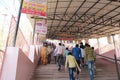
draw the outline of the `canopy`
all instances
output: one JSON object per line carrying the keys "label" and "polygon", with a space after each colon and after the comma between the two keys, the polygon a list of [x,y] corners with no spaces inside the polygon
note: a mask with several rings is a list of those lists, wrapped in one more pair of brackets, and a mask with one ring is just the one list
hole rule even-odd
{"label": "canopy", "polygon": [[[106,36],[113,34],[119,34],[120,32],[120,2],[116,0],[48,0],[47,9],[47,19],[46,17],[48,30],[47,34],[47,38],[57,39],[62,38],[66,38],[71,39],[71,38],[75,39],[88,38],[96,38]],[[63,36],[59,35],[62,34]]]}

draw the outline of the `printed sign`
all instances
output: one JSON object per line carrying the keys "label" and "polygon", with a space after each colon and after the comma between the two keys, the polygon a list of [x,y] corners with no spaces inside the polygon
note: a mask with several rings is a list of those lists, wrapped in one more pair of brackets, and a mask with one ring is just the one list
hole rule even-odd
{"label": "printed sign", "polygon": [[31,14],[39,16],[46,17],[46,8],[47,0],[24,0],[22,8],[22,12],[21,10],[22,13]]}
{"label": "printed sign", "polygon": [[44,21],[40,21],[36,22],[35,31],[37,33],[43,34],[47,34],[47,29],[45,21],[43,20]]}

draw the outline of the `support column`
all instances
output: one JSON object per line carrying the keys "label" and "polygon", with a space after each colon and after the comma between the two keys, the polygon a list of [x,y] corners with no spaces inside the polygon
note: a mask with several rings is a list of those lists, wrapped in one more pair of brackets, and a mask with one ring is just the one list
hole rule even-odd
{"label": "support column", "polygon": [[17,35],[18,30],[19,26],[20,19],[22,6],[23,4],[23,0],[21,0],[20,5],[18,16],[16,25],[15,30],[14,36],[13,39],[12,46],[15,47]]}
{"label": "support column", "polygon": [[99,38],[97,38],[98,49],[99,55],[101,52],[100,47]]}
{"label": "support column", "polygon": [[33,35],[32,39],[33,37],[32,41],[33,46],[34,45],[34,41],[35,31],[36,22],[36,18],[34,18],[34,24]]}
{"label": "support column", "polygon": [[116,54],[117,53],[116,48],[115,40],[114,35],[113,33],[112,35],[114,47],[115,52],[114,50],[114,56],[116,68],[117,73],[118,77],[118,80],[120,80],[120,75],[118,66]]}

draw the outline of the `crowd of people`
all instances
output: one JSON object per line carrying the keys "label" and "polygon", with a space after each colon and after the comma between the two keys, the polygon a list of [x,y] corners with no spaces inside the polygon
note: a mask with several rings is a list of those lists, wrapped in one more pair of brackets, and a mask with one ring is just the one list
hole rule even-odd
{"label": "crowd of people", "polygon": [[[67,69],[69,73],[69,76],[70,80],[75,80],[76,77],[78,80],[78,76],[82,69],[84,69],[85,65],[86,66],[88,67],[88,71],[90,78],[90,80],[94,80],[94,76],[95,74],[94,67],[92,67],[96,65],[94,65],[95,63],[96,57],[94,49],[94,47],[92,47],[87,43],[86,42],[84,46],[82,42],[80,44],[76,44],[75,47],[74,46],[71,50],[67,47],[65,47],[65,45],[61,43],[60,42],[58,46],[57,46],[53,44],[43,43],[43,44],[42,48],[41,46],[39,50],[40,56],[40,63],[46,65],[46,64],[50,64],[51,62],[51,56],[52,54],[54,58],[54,62],[57,66],[58,64],[58,71],[60,71],[65,68],[65,72]],[[75,74],[76,72],[76,76]]]}

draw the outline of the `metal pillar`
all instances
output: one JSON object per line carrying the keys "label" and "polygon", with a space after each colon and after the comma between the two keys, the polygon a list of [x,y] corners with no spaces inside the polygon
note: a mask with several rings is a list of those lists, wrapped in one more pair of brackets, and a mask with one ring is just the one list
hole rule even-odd
{"label": "metal pillar", "polygon": [[34,40],[35,32],[36,20],[36,18],[34,18],[34,27],[33,31],[33,35],[32,39],[33,37],[32,44],[34,44]]}
{"label": "metal pillar", "polygon": [[117,73],[118,77],[118,80],[120,80],[120,77],[119,70],[117,61],[116,52],[117,54],[116,50],[116,46],[114,36],[114,34],[112,35],[114,47],[115,51],[114,56],[116,68]]}
{"label": "metal pillar", "polygon": [[21,0],[20,5],[18,16],[16,25],[14,35],[13,39],[12,46],[15,47],[17,35],[19,25],[21,13],[22,6],[23,4],[23,0]]}

